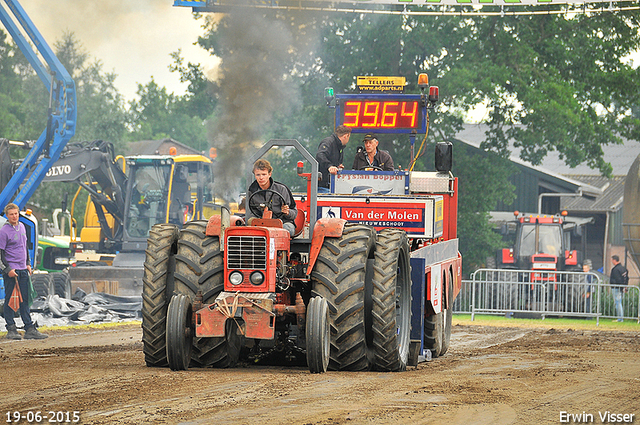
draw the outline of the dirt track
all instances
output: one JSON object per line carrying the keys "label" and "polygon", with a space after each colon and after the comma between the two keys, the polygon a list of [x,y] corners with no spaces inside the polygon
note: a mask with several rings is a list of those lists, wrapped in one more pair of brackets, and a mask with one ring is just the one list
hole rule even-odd
{"label": "dirt track", "polygon": [[[602,423],[598,413],[633,414],[633,423],[640,423],[640,332],[587,331],[469,326],[455,326],[449,354],[402,373],[331,373],[312,375],[304,368],[248,366],[231,370],[200,369],[178,372],[144,366],[140,325],[128,325],[101,330],[75,329],[54,332],[44,341],[0,341],[1,421],[7,423],[7,412],[42,412],[44,424],[52,417],[49,412],[78,412],[82,424],[188,423],[193,424],[439,424],[561,424],[561,413],[594,415],[592,423]],[[6,390],[9,381],[15,383],[10,394]]]}

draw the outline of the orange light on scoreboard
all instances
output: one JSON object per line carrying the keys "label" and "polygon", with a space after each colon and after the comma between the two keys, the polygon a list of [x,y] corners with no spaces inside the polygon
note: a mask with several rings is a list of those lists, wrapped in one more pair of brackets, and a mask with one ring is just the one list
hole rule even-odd
{"label": "orange light on scoreboard", "polygon": [[343,103],[342,122],[347,127],[367,129],[387,129],[391,130],[396,129],[414,129],[421,126],[422,116],[420,104],[418,100],[405,101],[399,100],[348,100]]}

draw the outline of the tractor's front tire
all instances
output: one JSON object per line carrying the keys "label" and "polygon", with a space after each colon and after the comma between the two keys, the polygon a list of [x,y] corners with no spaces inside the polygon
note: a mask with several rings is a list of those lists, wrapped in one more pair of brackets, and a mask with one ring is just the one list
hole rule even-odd
{"label": "tractor's front tire", "polygon": [[[223,275],[224,275],[223,254],[220,250],[220,241],[218,236],[205,236],[207,221],[198,221],[188,222],[180,233],[174,276],[176,293],[185,294],[193,303],[198,292],[202,293],[204,305],[213,304],[217,296],[224,288]],[[192,356],[192,365],[196,366],[233,367],[237,363],[243,342],[243,337],[237,333],[237,326],[235,322],[227,319],[227,336],[214,338],[194,338],[194,344]]]}
{"label": "tractor's front tire", "polygon": [[331,341],[329,369],[336,370],[361,371],[370,369],[370,363],[367,357],[367,348],[365,318],[365,280],[368,258],[372,258],[375,242],[375,232],[372,227],[348,223],[344,227],[342,236],[337,238],[329,237],[325,238],[311,276],[313,284],[313,296],[320,296],[328,302]]}
{"label": "tractor's front tire", "polygon": [[405,231],[394,229],[383,229],[377,235],[372,287],[372,325],[374,365],[377,370],[386,371],[402,371],[406,369],[409,351],[411,322],[411,292],[410,259],[408,240]]}
{"label": "tractor's front tire", "polygon": [[323,373],[327,371],[330,355],[330,336],[328,320],[329,318],[327,301],[320,297],[311,298],[307,309],[306,332],[306,354],[308,367],[311,373]]}
{"label": "tractor's front tire", "polygon": [[171,294],[167,287],[172,284],[173,272],[173,258],[176,252],[179,230],[176,226],[168,224],[157,224],[151,228],[147,242],[146,256],[144,265],[143,288],[142,326],[143,330],[143,350],[147,366],[154,367],[167,367],[166,342],[166,321],[168,301]]}
{"label": "tractor's front tire", "polygon": [[170,301],[167,313],[166,330],[167,352],[167,358],[169,366],[172,370],[187,370],[190,362],[193,345],[193,338],[194,328],[192,322],[192,310],[189,298],[183,294],[175,294]]}

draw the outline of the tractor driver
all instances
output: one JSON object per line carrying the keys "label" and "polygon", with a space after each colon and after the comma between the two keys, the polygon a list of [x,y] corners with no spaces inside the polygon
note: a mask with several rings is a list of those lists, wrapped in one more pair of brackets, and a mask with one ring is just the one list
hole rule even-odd
{"label": "tractor driver", "polygon": [[283,220],[283,228],[288,231],[293,238],[295,231],[295,226],[294,221],[298,213],[295,201],[291,192],[287,186],[272,179],[272,167],[268,160],[260,159],[254,163],[253,172],[256,180],[249,187],[246,199],[247,199],[248,207],[253,215],[261,218],[264,206],[273,212],[273,218],[277,218]]}

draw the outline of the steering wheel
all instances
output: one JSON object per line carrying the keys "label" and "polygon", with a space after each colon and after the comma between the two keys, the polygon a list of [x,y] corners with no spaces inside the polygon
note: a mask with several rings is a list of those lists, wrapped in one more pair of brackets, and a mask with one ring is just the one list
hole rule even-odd
{"label": "steering wheel", "polygon": [[383,171],[383,169],[381,167],[373,165],[367,165],[357,169],[359,170],[363,170],[372,169],[375,171]]}
{"label": "steering wheel", "polygon": [[[265,204],[262,204],[253,199],[257,194],[264,193],[266,200],[266,194],[271,193],[277,195],[282,201],[283,206],[287,203],[283,196],[279,193],[271,189],[261,189],[251,194],[251,195],[247,201],[248,206],[253,216],[258,218],[262,218],[263,213]],[[273,200],[272,197],[269,203],[271,205],[266,205],[269,209],[275,213],[272,208]],[[282,213],[280,210],[278,214]]]}

